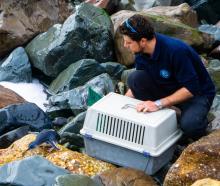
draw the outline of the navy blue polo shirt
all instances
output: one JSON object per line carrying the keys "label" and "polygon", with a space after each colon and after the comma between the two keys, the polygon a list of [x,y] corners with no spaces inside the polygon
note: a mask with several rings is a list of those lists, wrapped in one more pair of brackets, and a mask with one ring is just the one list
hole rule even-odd
{"label": "navy blue polo shirt", "polygon": [[170,95],[179,89],[183,87],[187,88],[193,95],[205,95],[212,101],[215,95],[215,87],[207,71],[198,54],[194,50],[194,49],[180,40],[175,38],[170,37],[157,33],[156,34],[156,44],[154,52],[152,56],[145,54],[135,54],[135,64],[137,70],[145,70],[149,73],[152,78],[154,83],[160,88],[164,95]]}

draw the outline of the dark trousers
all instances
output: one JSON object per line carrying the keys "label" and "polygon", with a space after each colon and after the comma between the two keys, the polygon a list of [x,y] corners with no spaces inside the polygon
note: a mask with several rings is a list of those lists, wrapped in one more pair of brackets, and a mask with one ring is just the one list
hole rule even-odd
{"label": "dark trousers", "polygon": [[[179,121],[180,127],[183,131],[185,135],[194,139],[196,139],[204,135],[205,135],[207,126],[208,125],[207,116],[208,113],[211,105],[212,99],[211,101],[205,96],[194,96],[194,97],[180,104],[176,105],[175,106],[179,108],[181,111],[181,115],[178,121]],[[163,98],[170,95],[166,95],[166,91],[162,90],[147,73],[143,70],[137,70],[130,74],[127,81],[128,85],[128,86],[131,90],[135,98],[143,101],[150,100],[155,101],[155,100]]]}

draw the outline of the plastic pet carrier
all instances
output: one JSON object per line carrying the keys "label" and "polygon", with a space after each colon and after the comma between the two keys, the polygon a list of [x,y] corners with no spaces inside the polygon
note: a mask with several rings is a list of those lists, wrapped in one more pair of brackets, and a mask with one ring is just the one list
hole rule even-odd
{"label": "plastic pet carrier", "polygon": [[141,101],[114,93],[110,93],[102,98],[88,109],[83,127],[80,132],[84,136],[85,148],[87,154],[98,159],[122,166],[134,168],[145,171],[149,175],[153,174],[157,171],[172,158],[176,141],[181,137],[182,133],[180,129],[178,129],[175,111],[170,109],[163,109],[156,112],[149,113],[137,112],[135,106]]}

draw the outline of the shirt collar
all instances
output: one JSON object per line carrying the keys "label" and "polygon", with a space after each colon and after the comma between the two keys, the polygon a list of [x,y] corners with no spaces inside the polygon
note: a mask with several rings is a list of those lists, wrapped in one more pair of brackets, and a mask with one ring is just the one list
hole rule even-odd
{"label": "shirt collar", "polygon": [[155,34],[156,40],[156,44],[153,54],[151,58],[152,60],[157,61],[159,57],[160,51],[160,44],[161,38],[160,34],[156,33]]}

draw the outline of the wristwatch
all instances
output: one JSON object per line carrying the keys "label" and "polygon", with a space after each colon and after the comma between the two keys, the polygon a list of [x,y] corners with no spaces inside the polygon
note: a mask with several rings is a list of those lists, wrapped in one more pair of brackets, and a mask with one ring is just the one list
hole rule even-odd
{"label": "wristwatch", "polygon": [[164,108],[163,107],[161,100],[157,100],[154,102],[156,106],[160,109]]}

